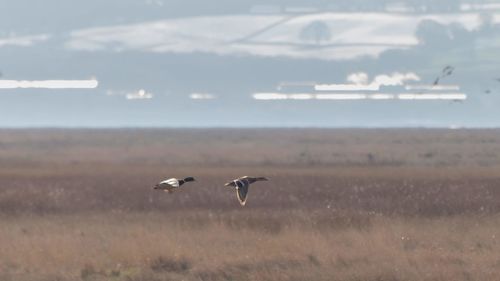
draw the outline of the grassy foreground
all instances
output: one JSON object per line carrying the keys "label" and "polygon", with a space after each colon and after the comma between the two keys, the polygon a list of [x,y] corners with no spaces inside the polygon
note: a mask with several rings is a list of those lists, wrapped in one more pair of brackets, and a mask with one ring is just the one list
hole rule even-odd
{"label": "grassy foreground", "polygon": [[[252,135],[244,130],[154,130],[126,131],[0,130],[0,280],[128,280],[322,280],[373,281],[423,280],[500,280],[500,156],[500,131],[429,131],[407,130],[382,131],[358,130],[279,130],[275,132],[256,130]],[[246,174],[268,176],[272,181],[251,186],[247,207],[240,208],[233,190],[223,186],[224,181]],[[152,191],[153,183],[167,176],[196,176],[198,181],[173,194]]]}

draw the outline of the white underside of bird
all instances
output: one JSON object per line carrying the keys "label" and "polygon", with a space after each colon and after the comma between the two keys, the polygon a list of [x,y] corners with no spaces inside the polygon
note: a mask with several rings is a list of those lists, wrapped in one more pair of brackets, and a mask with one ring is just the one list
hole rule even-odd
{"label": "white underside of bird", "polygon": [[248,192],[249,185],[247,181],[237,180],[235,180],[234,183],[235,183],[236,195],[239,202],[242,206],[245,206]]}
{"label": "white underside of bird", "polygon": [[173,187],[177,187],[181,186],[179,184],[179,180],[175,178],[172,178],[165,180],[161,182],[160,181],[160,185],[164,185],[165,184],[169,185]]}
{"label": "white underside of bird", "polygon": [[180,184],[179,180],[175,178],[172,178],[162,181],[158,184],[159,188],[157,188],[163,190],[166,192],[170,193],[174,191],[175,189],[179,188]]}
{"label": "white underside of bird", "polygon": [[245,206],[246,202],[250,184],[251,184],[257,181],[267,181],[268,179],[264,177],[253,177],[245,176],[234,180],[225,184],[225,186],[230,186],[235,188],[236,192],[237,198],[241,206]]}

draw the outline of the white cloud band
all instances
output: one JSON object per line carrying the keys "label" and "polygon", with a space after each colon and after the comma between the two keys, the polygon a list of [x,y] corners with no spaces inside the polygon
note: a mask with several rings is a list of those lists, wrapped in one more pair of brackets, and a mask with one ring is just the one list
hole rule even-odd
{"label": "white cloud band", "polygon": [[0,80],[0,89],[6,89],[29,88],[55,89],[92,89],[98,87],[98,81],[94,79],[89,80],[40,80],[36,81],[16,80]]}

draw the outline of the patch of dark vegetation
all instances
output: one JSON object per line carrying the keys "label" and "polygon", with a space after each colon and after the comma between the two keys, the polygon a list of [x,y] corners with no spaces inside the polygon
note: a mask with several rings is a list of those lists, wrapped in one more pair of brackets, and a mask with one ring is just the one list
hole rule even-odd
{"label": "patch of dark vegetation", "polygon": [[[68,281],[68,279],[63,277],[59,275],[55,275],[51,274],[53,275],[44,276],[37,280],[42,281]],[[1,279],[0,277],[0,280],[4,281],[8,281],[10,280]],[[14,280],[16,280],[15,278]]]}
{"label": "patch of dark vegetation", "polygon": [[220,280],[224,281],[241,280],[283,280],[283,277],[288,277],[284,280],[291,280],[288,276],[280,274],[290,269],[299,267],[305,265],[304,261],[283,259],[284,260],[266,260],[251,264],[244,264],[240,263],[236,264],[230,264],[214,270],[198,272],[197,276],[200,280],[207,281],[216,281]]}
{"label": "patch of dark vegetation", "polygon": [[121,276],[121,271],[117,269],[109,270],[111,271],[100,270],[96,270],[96,269],[93,265],[89,264],[85,264],[85,266],[81,269],[80,274],[81,279],[85,281],[91,281],[104,280],[115,279]]}
{"label": "patch of dark vegetation", "polygon": [[81,269],[80,274],[81,278],[84,280],[90,279],[89,278],[97,273],[94,267],[90,264],[87,264]]}
{"label": "patch of dark vegetation", "polygon": [[308,260],[310,264],[314,265],[315,266],[320,266],[321,264],[320,262],[315,255],[311,254],[310,253],[307,257]]}
{"label": "patch of dark vegetation", "polygon": [[186,259],[182,258],[181,259],[177,259],[160,256],[155,259],[151,262],[150,268],[155,272],[167,272],[180,273],[184,273],[190,270],[192,266],[190,262]]}
{"label": "patch of dark vegetation", "polygon": [[[400,279],[395,276],[391,274],[383,274],[378,276],[366,278],[367,277],[354,277],[350,279],[346,280],[349,281],[403,281],[403,279]],[[440,279],[435,279],[438,280]]]}

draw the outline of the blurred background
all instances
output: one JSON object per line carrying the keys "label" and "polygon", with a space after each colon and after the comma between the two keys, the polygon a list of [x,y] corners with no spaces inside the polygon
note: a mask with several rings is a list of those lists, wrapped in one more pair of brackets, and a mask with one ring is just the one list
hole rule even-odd
{"label": "blurred background", "polygon": [[[101,1],[20,0],[0,2],[0,126],[5,127],[391,127],[496,127],[500,125],[500,112],[497,108],[500,97],[500,1],[486,0],[358,0],[354,1],[296,0],[291,1],[227,0],[210,1],[174,0],[113,0]],[[32,84],[17,87],[11,85],[25,81],[60,80],[87,80],[97,82],[98,86],[84,89],[45,89]]]}

